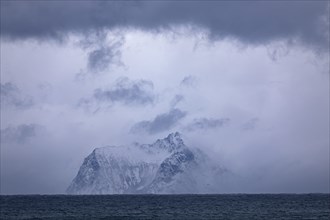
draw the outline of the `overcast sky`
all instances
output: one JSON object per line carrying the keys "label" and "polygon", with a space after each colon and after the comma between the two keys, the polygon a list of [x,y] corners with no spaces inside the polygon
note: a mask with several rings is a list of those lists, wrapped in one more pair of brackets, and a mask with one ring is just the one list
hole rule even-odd
{"label": "overcast sky", "polygon": [[125,145],[133,142],[150,143],[175,131],[180,131],[188,146],[201,148],[220,164],[242,179],[227,192],[329,192],[329,1],[323,1],[219,1],[127,1],[123,2],[115,1],[1,1],[1,194],[63,193],[76,174],[83,160],[94,148],[109,145]]}

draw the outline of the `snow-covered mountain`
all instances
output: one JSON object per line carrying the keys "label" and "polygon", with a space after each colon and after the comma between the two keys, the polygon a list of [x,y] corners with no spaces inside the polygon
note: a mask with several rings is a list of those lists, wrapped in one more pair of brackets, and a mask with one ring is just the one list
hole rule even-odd
{"label": "snow-covered mountain", "polygon": [[169,134],[165,139],[158,139],[154,144],[145,144],[141,145],[136,143],[130,146],[108,147],[97,148],[86,158],[81,166],[77,175],[67,189],[67,193],[72,194],[121,194],[130,193],[134,194],[141,193],[208,193],[215,192],[217,188],[217,181],[224,172],[224,169],[212,163],[206,155],[201,151],[197,149],[191,149],[186,146],[183,141],[180,134],[178,132]]}

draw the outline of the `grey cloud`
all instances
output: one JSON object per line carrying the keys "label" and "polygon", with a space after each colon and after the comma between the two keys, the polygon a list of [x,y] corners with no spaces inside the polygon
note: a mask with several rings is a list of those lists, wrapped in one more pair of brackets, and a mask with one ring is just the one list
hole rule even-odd
{"label": "grey cloud", "polygon": [[193,122],[186,126],[185,129],[189,131],[202,130],[214,129],[217,128],[222,127],[226,125],[230,122],[230,119],[228,118],[217,119],[211,118],[197,118],[193,120]]}
{"label": "grey cloud", "polygon": [[284,57],[290,53],[288,52],[290,52],[288,47],[282,43],[278,43],[275,45],[273,45],[267,48],[267,52],[270,59],[274,61],[276,61],[283,57]]}
{"label": "grey cloud", "polygon": [[74,1],[53,1],[49,2],[37,1],[28,2],[16,1],[1,1],[1,34],[12,39],[62,37],[69,33],[79,33],[96,30],[123,28],[136,28],[153,31],[168,29],[177,25],[193,25],[201,27],[209,32],[212,39],[231,37],[250,44],[263,44],[275,40],[291,40],[297,38],[302,42],[325,50],[327,49],[329,32],[327,17],[328,1],[233,1],[194,1],[190,2],[180,1],[138,1],[134,2],[128,1],[85,1],[79,3],[79,8]]}
{"label": "grey cloud", "polygon": [[175,95],[171,101],[170,105],[172,108],[176,106],[176,105],[184,100],[184,96],[178,94],[176,95]]}
{"label": "grey cloud", "polygon": [[124,35],[120,32],[113,32],[109,33],[103,30],[96,31],[84,33],[82,38],[78,41],[77,46],[78,46],[87,52],[87,64],[86,69],[82,69],[75,75],[75,79],[77,82],[85,80],[96,76],[103,71],[109,70],[113,67],[125,66],[121,59],[122,52],[121,51],[123,45],[125,41]]}
{"label": "grey cloud", "polygon": [[107,105],[109,107],[116,103],[120,103],[126,105],[140,105],[151,104],[155,101],[155,96],[153,90],[153,84],[151,81],[143,80],[138,80],[134,81],[124,77],[118,79],[114,85],[109,88],[103,89],[99,88],[94,90],[92,97],[88,98],[83,98],[79,100],[78,106],[86,108],[93,111],[93,112],[97,112],[101,107],[102,103]]}
{"label": "grey cloud", "polygon": [[189,76],[184,77],[180,84],[182,86],[195,86],[196,84],[196,78],[193,76],[189,75]]}
{"label": "grey cloud", "polygon": [[124,37],[122,36],[116,36],[112,39],[111,40],[107,40],[107,36],[108,35],[104,34],[103,35],[94,37],[96,39],[90,40],[88,39],[83,41],[85,42],[80,44],[86,48],[90,48],[94,46],[92,45],[97,45],[97,48],[95,48],[91,51],[88,54],[88,68],[89,70],[94,72],[98,72],[106,70],[112,65],[119,66],[124,65],[121,61],[121,47],[124,43]]}
{"label": "grey cloud", "polygon": [[96,71],[98,71],[96,72],[105,70],[109,67],[111,63],[117,63],[113,61],[116,58],[121,54],[119,50],[115,51],[112,48],[108,47],[101,47],[101,48],[94,50],[88,54],[88,66],[90,70]]}
{"label": "grey cloud", "polygon": [[33,138],[43,127],[39,125],[35,124],[22,124],[16,127],[12,126],[10,126],[4,129],[1,129],[1,142],[4,143],[17,143],[22,144],[26,143],[29,139]]}
{"label": "grey cloud", "polygon": [[24,95],[18,87],[14,84],[10,82],[6,82],[8,83],[1,84],[1,105],[8,105],[13,106],[19,109],[25,109],[30,107],[34,105],[34,102],[32,97],[27,95]]}
{"label": "grey cloud", "polygon": [[95,30],[97,31],[88,32],[84,33],[83,38],[78,41],[78,46],[85,50],[88,49],[92,48],[96,45],[104,45],[104,44],[107,40],[108,34],[106,31],[102,30]]}
{"label": "grey cloud", "polygon": [[111,102],[120,102],[126,104],[144,104],[153,103],[154,99],[153,90],[153,84],[151,81],[141,80],[135,81],[131,81],[127,78],[120,78],[114,87],[109,89],[96,89],[93,96],[96,100],[100,101]]}
{"label": "grey cloud", "polygon": [[169,112],[157,115],[153,120],[147,121],[143,121],[139,122],[132,127],[131,130],[132,133],[137,133],[146,132],[150,134],[153,134],[168,130],[176,125],[179,121],[185,117],[187,113],[178,109],[173,109],[169,111]]}
{"label": "grey cloud", "polygon": [[255,117],[256,118],[252,118],[246,122],[242,125],[242,130],[251,130],[255,129],[256,126],[259,121],[259,118]]}
{"label": "grey cloud", "polygon": [[81,108],[85,110],[86,112],[90,113],[95,114],[99,111],[101,107],[95,103],[93,99],[85,98],[81,98],[76,105],[77,108]]}
{"label": "grey cloud", "polygon": [[51,90],[52,92],[53,87],[52,84],[51,84],[48,82],[42,82],[44,83],[39,83],[37,87],[42,91],[46,91],[48,94]]}

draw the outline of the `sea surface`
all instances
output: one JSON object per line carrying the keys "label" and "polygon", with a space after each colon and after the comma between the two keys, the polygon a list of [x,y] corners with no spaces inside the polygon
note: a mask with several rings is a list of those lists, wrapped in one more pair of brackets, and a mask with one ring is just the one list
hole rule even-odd
{"label": "sea surface", "polygon": [[58,195],[0,196],[0,219],[241,219],[321,219],[330,220],[330,194],[222,194],[220,195],[92,195],[80,196]]}

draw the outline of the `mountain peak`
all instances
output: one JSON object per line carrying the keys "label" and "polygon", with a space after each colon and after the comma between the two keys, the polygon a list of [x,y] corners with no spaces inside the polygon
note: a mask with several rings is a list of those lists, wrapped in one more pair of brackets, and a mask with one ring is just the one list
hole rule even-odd
{"label": "mountain peak", "polygon": [[174,132],[172,133],[171,133],[167,136],[170,137],[174,137],[182,139],[181,138],[181,134],[178,132]]}
{"label": "mountain peak", "polygon": [[182,138],[179,132],[174,132],[176,133],[170,133],[167,137],[163,139],[158,139],[154,144],[150,145],[155,148],[156,147],[167,150],[168,152],[172,152],[180,149],[185,146]]}
{"label": "mountain peak", "polygon": [[178,132],[174,132],[176,133],[170,133],[165,139],[172,143],[179,144],[183,144],[183,139],[181,138],[181,134]]}

